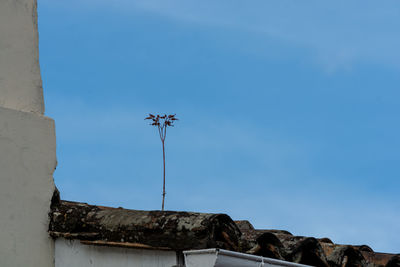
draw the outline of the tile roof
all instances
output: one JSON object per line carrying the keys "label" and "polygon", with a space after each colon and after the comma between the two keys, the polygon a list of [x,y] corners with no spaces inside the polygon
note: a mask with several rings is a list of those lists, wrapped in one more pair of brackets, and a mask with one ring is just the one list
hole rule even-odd
{"label": "tile roof", "polygon": [[299,263],[315,266],[368,266],[372,267],[375,266],[400,267],[400,256],[395,254],[378,253],[373,251],[370,247],[366,245],[356,246],[335,244],[328,238],[318,238],[299,236],[293,236],[290,232],[278,230],[260,230],[256,229],[247,221],[235,221],[242,233],[242,239],[246,240],[249,250],[245,251],[251,254],[269,257]]}
{"label": "tile roof", "polygon": [[71,202],[67,201],[60,201],[59,205],[53,205],[50,215],[50,224],[49,228],[50,234],[54,237],[60,237],[90,241],[99,241],[122,245],[125,243],[141,244],[148,247],[166,248],[179,251],[184,250],[210,248],[217,247],[232,250],[239,250],[239,240],[241,233],[239,229],[229,216],[222,214],[213,214],[186,212],[164,211],[150,211],[130,210],[119,208],[113,208],[89,205],[84,203]]}
{"label": "tile roof", "polygon": [[312,237],[294,236],[289,231],[275,230],[257,230],[247,221],[233,221],[228,215],[187,212],[163,211],[149,211],[131,210],[90,205],[76,202],[62,201],[56,196],[53,200],[51,205],[49,232],[54,238],[61,237],[80,240],[85,244],[151,249],[173,250],[178,251],[193,249],[220,248],[225,249],[315,266],[349,267],[360,266],[376,267],[380,266],[391,267],[400,267],[400,256],[393,254],[377,253],[367,246],[355,246],[334,244],[329,238],[316,239]]}

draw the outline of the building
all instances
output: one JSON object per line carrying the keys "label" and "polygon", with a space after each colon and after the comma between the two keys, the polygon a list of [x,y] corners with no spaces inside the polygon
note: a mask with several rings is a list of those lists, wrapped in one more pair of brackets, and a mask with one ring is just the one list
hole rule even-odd
{"label": "building", "polygon": [[[367,246],[352,246],[335,244],[328,238],[317,239],[312,237],[295,236],[286,231],[276,230],[257,230],[247,221],[234,221],[226,214],[209,214],[188,212],[127,210],[122,208],[110,208],[60,200],[57,192],[53,198],[50,219],[49,233],[55,240],[55,255],[56,267],[77,266],[109,266],[100,264],[110,259],[114,259],[112,266],[185,266],[189,267],[206,266],[259,266],[263,262],[269,265],[299,266],[298,264],[324,267],[355,266],[400,266],[400,256],[391,254],[377,253]],[[195,262],[201,260],[202,266]],[[241,262],[236,265],[235,260]]]}
{"label": "building", "polygon": [[368,246],[347,246],[334,244],[327,238],[322,239],[294,236],[285,231],[271,230],[255,230],[248,221],[235,222],[228,215],[165,211],[139,211],[97,206],[61,200],[53,180],[53,173],[57,165],[54,121],[44,115],[44,104],[39,63],[36,0],[0,0],[0,193],[0,267],[18,267],[113,266],[117,267],[134,266],[185,266],[190,267],[207,266],[260,266],[264,265],[297,266],[301,264],[317,266],[400,266],[400,256],[373,252]]}
{"label": "building", "polygon": [[57,165],[56,154],[56,143],[54,121],[44,115],[42,84],[39,64],[36,1],[32,0],[0,0],[0,170],[0,266],[9,267],[24,267],[29,266],[52,267],[54,260],[54,241],[47,235],[48,225],[47,215],[50,210],[50,201],[54,191],[53,173]]}

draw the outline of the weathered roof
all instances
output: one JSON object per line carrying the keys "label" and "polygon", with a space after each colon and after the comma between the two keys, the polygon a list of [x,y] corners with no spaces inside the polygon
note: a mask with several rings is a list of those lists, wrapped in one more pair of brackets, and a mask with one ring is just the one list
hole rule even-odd
{"label": "weathered roof", "polygon": [[237,226],[227,214],[213,214],[186,212],[164,211],[151,211],[129,210],[121,208],[115,208],[96,206],[76,202],[60,201],[58,205],[52,205],[51,220],[49,228],[50,234],[54,237],[62,237],[94,242],[100,245],[126,245],[133,244],[152,247],[176,250],[198,249],[215,247],[235,250],[239,250],[239,240],[241,233]]}
{"label": "weathered roof", "polygon": [[325,267],[329,266],[336,267],[364,266],[373,267],[377,266],[400,267],[400,256],[393,254],[375,253],[369,246],[352,246],[335,244],[328,238],[317,239],[312,237],[294,236],[290,232],[278,230],[257,230],[247,221],[233,221],[228,215],[187,212],[163,211],[149,211],[131,210],[90,205],[83,203],[63,201],[56,198],[52,202],[49,231],[53,237],[61,237],[80,240],[85,244],[139,248],[174,250],[179,251],[193,249],[220,248],[299,263],[308,265]]}
{"label": "weathered roof", "polygon": [[[366,245],[356,246],[335,244],[328,238],[318,238],[299,236],[293,236],[290,232],[278,230],[260,230],[256,229],[247,221],[235,221],[242,233],[242,238],[247,245],[247,253],[279,259],[308,265],[325,267],[330,266],[334,267],[351,266],[361,266],[376,267],[380,266],[393,267],[400,267],[400,255],[374,252],[370,247]],[[242,245],[243,249],[246,246]]]}

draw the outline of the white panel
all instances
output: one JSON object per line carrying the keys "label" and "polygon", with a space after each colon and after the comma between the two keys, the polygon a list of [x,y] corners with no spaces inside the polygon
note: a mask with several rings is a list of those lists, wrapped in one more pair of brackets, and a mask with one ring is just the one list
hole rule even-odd
{"label": "white panel", "polygon": [[185,256],[186,266],[189,267],[214,267],[217,259],[217,255],[215,254],[191,254]]}
{"label": "white panel", "polygon": [[247,267],[271,267],[274,265],[269,265],[267,266],[266,264],[262,265],[260,262],[252,260],[235,258],[223,255],[218,255],[218,258],[216,262],[215,267]]}
{"label": "white panel", "polygon": [[248,254],[229,251],[221,249],[205,249],[199,250],[184,251],[186,262],[186,267],[307,267],[309,266],[284,261],[256,256]]}
{"label": "white panel", "polygon": [[60,238],[55,241],[55,266],[58,267],[171,267],[176,265],[176,252],[172,251],[148,250],[98,246],[84,245],[77,240],[68,240]]}

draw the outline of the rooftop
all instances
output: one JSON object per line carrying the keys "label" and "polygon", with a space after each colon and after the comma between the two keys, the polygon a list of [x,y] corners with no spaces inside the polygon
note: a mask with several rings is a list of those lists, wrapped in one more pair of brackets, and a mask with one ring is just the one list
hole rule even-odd
{"label": "rooftop", "polygon": [[51,236],[55,238],[61,237],[69,239],[76,239],[85,244],[134,248],[168,250],[179,251],[197,249],[218,248],[261,256],[314,266],[341,266],[365,266],[372,267],[376,266],[395,267],[400,267],[400,255],[374,252],[371,248],[365,245],[356,246],[335,244],[328,238],[317,239],[312,237],[296,236],[287,231],[279,230],[264,230],[256,229],[247,221],[233,221],[227,214],[217,214],[169,211],[145,211],[97,206],[80,203],[60,200],[58,195],[54,195],[51,208],[49,231]]}

